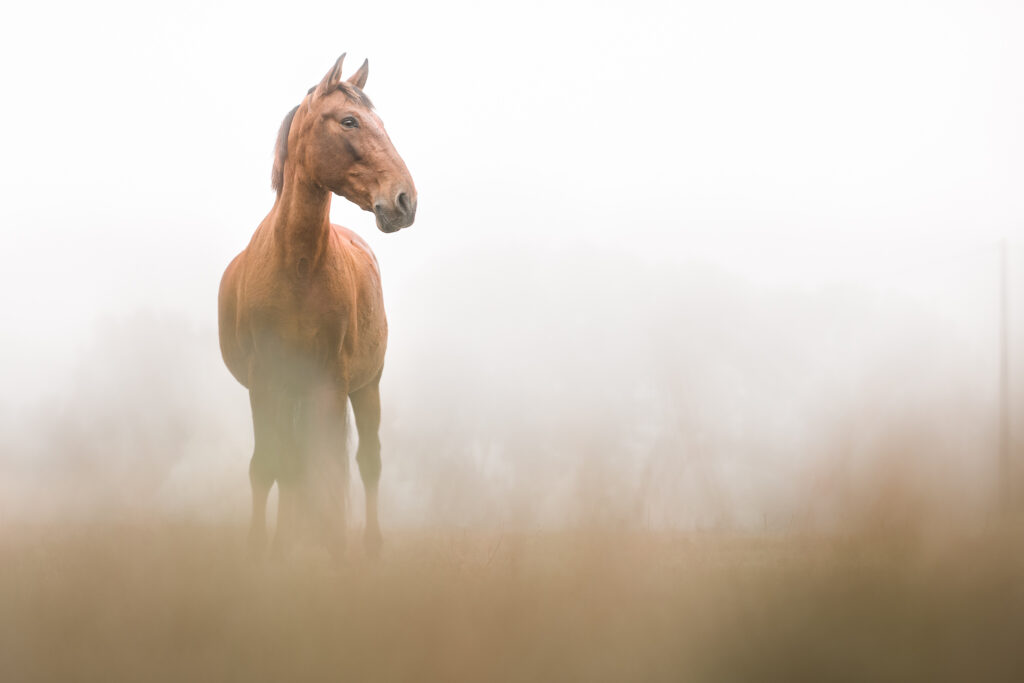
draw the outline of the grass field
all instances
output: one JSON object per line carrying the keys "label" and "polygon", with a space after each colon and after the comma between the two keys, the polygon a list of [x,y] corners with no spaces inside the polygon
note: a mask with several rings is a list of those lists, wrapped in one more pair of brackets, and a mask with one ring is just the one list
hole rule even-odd
{"label": "grass field", "polygon": [[826,538],[593,531],[533,533],[486,533],[449,530],[390,532],[380,561],[368,561],[354,542],[347,562],[337,567],[316,551],[301,548],[285,563],[251,563],[244,552],[244,530],[238,527],[142,521],[131,523],[3,527],[0,539],[0,681],[793,681],[1022,680],[1024,661],[1024,534],[1004,532],[954,540],[865,535]]}

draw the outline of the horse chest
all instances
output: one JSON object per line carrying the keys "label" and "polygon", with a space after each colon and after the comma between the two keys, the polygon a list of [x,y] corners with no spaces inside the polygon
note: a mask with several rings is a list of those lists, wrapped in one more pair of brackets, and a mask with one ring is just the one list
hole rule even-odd
{"label": "horse chest", "polygon": [[290,362],[302,362],[322,367],[331,364],[336,357],[346,331],[349,312],[343,301],[320,288],[299,288],[277,287],[251,302],[248,312],[249,326],[255,353],[269,363],[286,358]]}

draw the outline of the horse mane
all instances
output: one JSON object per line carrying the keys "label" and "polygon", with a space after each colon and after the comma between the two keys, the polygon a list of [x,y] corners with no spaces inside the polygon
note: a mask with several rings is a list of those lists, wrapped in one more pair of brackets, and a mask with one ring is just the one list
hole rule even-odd
{"label": "horse mane", "polygon": [[[275,147],[275,153],[271,181],[273,189],[279,196],[283,188],[284,172],[284,166],[288,153],[288,138],[291,124],[301,103],[288,112],[281,125],[279,130]],[[349,83],[343,81],[337,84],[337,89],[343,92],[350,98],[356,100],[369,109],[373,109],[374,105],[367,95],[360,89]],[[315,91],[316,85],[308,90],[307,95],[311,94]]]}
{"label": "horse mane", "polygon": [[279,196],[283,188],[284,172],[284,166],[288,151],[288,147],[287,143],[291,124],[300,105],[296,105],[285,117],[280,127],[275,147],[275,155],[272,170],[272,188]]}

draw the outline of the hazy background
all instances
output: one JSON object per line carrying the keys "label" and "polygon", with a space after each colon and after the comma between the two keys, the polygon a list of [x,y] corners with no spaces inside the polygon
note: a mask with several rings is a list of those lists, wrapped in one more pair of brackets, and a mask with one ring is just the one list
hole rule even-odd
{"label": "hazy background", "polygon": [[[188,517],[242,520],[247,513],[251,427],[246,396],[221,364],[216,338],[216,292],[221,273],[272,205],[271,152],[279,122],[345,50],[349,73],[369,57],[368,91],[418,186],[419,212],[413,228],[391,236],[375,231],[371,216],[336,198],[331,216],[369,239],[382,265],[392,335],[384,379],[382,525],[547,526],[591,521],[686,528],[829,528],[856,509],[891,521],[926,510],[948,521],[984,522],[997,487],[998,242],[1009,239],[1012,346],[1019,350],[1024,309],[1024,9],[1017,2],[955,2],[310,3],[41,6],[9,10],[0,35],[4,87],[0,299],[0,519],[141,509]],[[1022,371],[1013,370],[1015,405],[1024,405]]]}

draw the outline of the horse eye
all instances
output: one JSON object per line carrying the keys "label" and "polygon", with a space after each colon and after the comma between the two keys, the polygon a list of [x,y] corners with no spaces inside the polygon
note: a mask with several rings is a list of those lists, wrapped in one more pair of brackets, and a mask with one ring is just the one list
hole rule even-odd
{"label": "horse eye", "polygon": [[349,116],[342,119],[340,123],[345,128],[351,129],[358,127],[358,121],[353,117]]}

